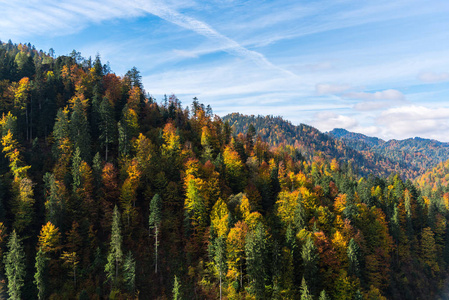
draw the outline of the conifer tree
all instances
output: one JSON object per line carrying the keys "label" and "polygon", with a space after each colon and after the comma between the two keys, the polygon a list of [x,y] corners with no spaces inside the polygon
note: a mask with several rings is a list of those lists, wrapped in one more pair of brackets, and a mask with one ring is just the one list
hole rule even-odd
{"label": "conifer tree", "polygon": [[303,276],[308,285],[310,289],[311,293],[314,293],[315,287],[317,269],[318,257],[317,253],[317,249],[311,237],[307,237],[306,241],[303,245],[301,254],[303,262],[304,274]]}
{"label": "conifer tree", "polygon": [[157,193],[152,199],[150,205],[150,211],[149,220],[150,232],[152,228],[153,230],[154,228],[154,234],[155,240],[154,244],[155,248],[155,273],[157,273],[158,269],[158,257],[159,235],[160,225],[162,217],[161,207],[162,205],[161,197]]}
{"label": "conifer tree", "polygon": [[181,284],[178,279],[178,278],[175,274],[174,280],[174,284],[172,294],[173,292],[173,300],[182,300],[181,289]]}
{"label": "conifer tree", "polygon": [[36,272],[34,275],[34,282],[38,290],[38,299],[40,300],[45,299],[46,291],[46,262],[48,259],[45,255],[41,248],[39,248],[39,250],[36,255],[36,262],[35,264]]}
{"label": "conifer tree", "polygon": [[80,154],[81,158],[85,161],[90,161],[91,153],[91,140],[90,135],[89,126],[84,110],[83,105],[78,97],[76,97],[76,101],[73,107],[73,112],[72,112],[69,125],[70,125],[71,140],[73,141],[75,148],[80,148]]}
{"label": "conifer tree", "polygon": [[330,299],[325,290],[322,290],[319,297],[319,300],[330,300]]}
{"label": "conifer tree", "polygon": [[117,206],[114,207],[111,235],[110,245],[109,252],[107,259],[107,263],[105,267],[105,271],[108,279],[111,283],[111,285],[117,285],[119,273],[119,264],[123,258],[122,247],[121,242],[122,244],[122,239],[120,225],[120,214],[118,210]]}
{"label": "conifer tree", "polygon": [[103,98],[102,102],[101,102],[99,110],[100,116],[100,125],[99,123],[100,134],[99,138],[102,146],[105,150],[105,161],[108,161],[109,145],[115,141],[116,137],[116,124],[114,118],[114,112],[112,106],[107,98]]}
{"label": "conifer tree", "polygon": [[360,276],[360,266],[359,261],[360,249],[358,245],[354,240],[355,239],[351,238],[347,250],[348,261],[349,263],[348,270],[348,274],[351,275],[358,277]]}
{"label": "conifer tree", "polygon": [[8,282],[8,294],[10,297],[10,299],[17,300],[21,300],[21,291],[24,284],[24,279],[26,272],[26,259],[24,250],[21,242],[14,229],[7,245],[8,249],[8,253],[6,253],[4,261],[5,267],[5,272]]}
{"label": "conifer tree", "polygon": [[133,293],[135,289],[135,279],[136,273],[135,275],[135,270],[136,262],[130,250],[124,260],[123,269],[123,276],[126,288],[131,293]]}
{"label": "conifer tree", "polygon": [[264,298],[265,296],[266,260],[265,262],[266,252],[266,243],[265,230],[262,224],[260,222],[254,231],[247,234],[246,239],[245,249],[247,266],[247,271],[250,281],[250,288],[254,294],[258,298]]}
{"label": "conifer tree", "polygon": [[313,300],[312,294],[310,292],[307,285],[306,281],[303,276],[300,289],[301,293],[300,295],[301,295],[300,299],[303,300]]}

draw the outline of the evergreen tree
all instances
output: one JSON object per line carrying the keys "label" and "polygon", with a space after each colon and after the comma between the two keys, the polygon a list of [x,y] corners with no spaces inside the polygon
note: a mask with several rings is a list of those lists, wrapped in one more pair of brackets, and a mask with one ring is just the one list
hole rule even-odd
{"label": "evergreen tree", "polygon": [[39,250],[36,255],[36,262],[35,264],[36,272],[34,275],[34,282],[38,290],[38,299],[40,300],[45,299],[46,291],[46,262],[48,259],[45,255],[41,248],[39,248]]}
{"label": "evergreen tree", "polygon": [[127,289],[130,293],[133,293],[135,289],[135,267],[136,263],[131,252],[131,250],[125,258],[123,266],[123,274],[125,285]]}
{"label": "evergreen tree", "polygon": [[360,258],[359,260],[360,253],[360,249],[358,245],[354,240],[352,237],[347,248],[348,264],[349,262],[348,270],[348,274],[353,276],[360,277],[360,262],[359,264]]}
{"label": "evergreen tree", "polygon": [[111,283],[111,284],[116,286],[118,282],[119,270],[119,264],[122,260],[123,256],[122,249],[122,239],[120,225],[120,214],[118,210],[117,206],[114,207],[113,215],[111,235],[110,245],[109,252],[107,259],[107,263],[105,267],[105,271],[108,279]]}
{"label": "evergreen tree", "polygon": [[99,137],[101,145],[105,150],[105,161],[109,160],[108,159],[109,147],[115,141],[116,137],[116,125],[114,117],[114,111],[108,99],[104,97],[99,107],[100,125],[99,123],[100,135]]}
{"label": "evergreen tree", "polygon": [[172,292],[173,294],[173,300],[182,300],[181,289],[181,283],[179,281],[177,276],[175,274],[174,280],[174,284]]}
{"label": "evergreen tree", "polygon": [[162,218],[162,210],[161,212],[162,204],[161,197],[157,193],[152,199],[150,205],[149,225],[150,227],[150,236],[151,234],[151,229],[154,229],[154,233],[155,241],[154,245],[155,247],[155,273],[157,273],[158,267],[158,257],[159,235],[160,225]]}
{"label": "evergreen tree", "polygon": [[303,262],[304,275],[303,276],[306,282],[308,282],[308,286],[312,294],[314,293],[316,280],[317,268],[318,260],[317,249],[311,237],[307,237],[307,238],[302,248],[301,254]]}
{"label": "evergreen tree", "polygon": [[319,297],[319,300],[330,300],[330,299],[325,290],[322,290]]}
{"label": "evergreen tree", "polygon": [[88,121],[87,120],[81,100],[77,97],[74,105],[69,124],[70,126],[71,140],[73,141],[74,147],[80,149],[80,154],[81,158],[85,161],[90,161],[91,155],[91,141]]}
{"label": "evergreen tree", "polygon": [[80,169],[82,159],[81,158],[81,152],[78,146],[76,148],[72,161],[72,169],[71,167],[72,172],[73,190],[74,193],[76,193],[81,184]]}
{"label": "evergreen tree", "polygon": [[215,268],[218,274],[219,280],[220,295],[220,299],[222,299],[222,279],[226,272],[226,246],[225,239],[222,237],[217,237],[214,241],[214,258],[213,256],[214,264]]}
{"label": "evergreen tree", "polygon": [[251,290],[257,298],[261,299],[265,297],[265,290],[266,268],[266,241],[265,230],[262,224],[260,222],[254,231],[248,233],[246,239],[245,248],[247,267],[247,271],[250,281],[250,288]]}
{"label": "evergreen tree", "polygon": [[303,300],[313,300],[313,296],[312,295],[309,291],[306,281],[303,277],[300,289],[301,291],[301,295],[300,299]]}
{"label": "evergreen tree", "polygon": [[8,282],[8,294],[10,297],[10,299],[17,300],[21,300],[21,291],[24,284],[24,280],[26,272],[26,259],[24,250],[21,242],[14,229],[7,245],[8,251],[6,254],[4,261],[5,267],[5,272]]}

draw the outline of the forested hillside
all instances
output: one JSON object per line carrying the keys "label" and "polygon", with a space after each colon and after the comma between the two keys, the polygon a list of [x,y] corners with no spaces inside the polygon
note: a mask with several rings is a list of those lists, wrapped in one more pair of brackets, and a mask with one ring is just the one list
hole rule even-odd
{"label": "forested hillside", "polygon": [[[278,140],[264,140],[255,135],[264,125],[232,130],[230,124],[213,115],[212,110],[195,100],[190,107],[184,107],[174,94],[159,102],[144,92],[138,70],[133,68],[123,76],[115,75],[97,56],[94,60],[82,58],[75,50],[71,55],[55,57],[24,44],[0,43],[0,151],[0,278],[1,296],[13,299],[355,299],[436,299],[443,290],[449,264],[449,204],[442,189],[423,195],[410,181],[403,181],[399,175],[380,178],[372,175],[361,177],[350,164],[338,161],[354,153],[354,163],[368,158],[306,125],[294,129],[305,134],[296,144],[285,143],[294,136],[280,124],[277,128],[267,127],[267,137],[279,136]],[[388,160],[373,158],[374,166]],[[361,165],[360,169],[366,174],[370,169]]]}
{"label": "forested hillside", "polygon": [[303,124],[296,126],[285,120],[280,117],[266,116],[243,115],[238,113],[234,113],[224,117],[223,120],[227,120],[236,133],[244,133],[251,127],[254,131],[256,135],[260,136],[262,140],[267,142],[273,146],[281,144],[292,145],[301,151],[306,157],[310,158],[316,155],[323,154],[328,159],[336,158],[337,160],[345,163],[350,162],[357,170],[361,174],[365,176],[372,174],[379,176],[388,176],[399,172],[405,179],[414,178],[419,174],[419,169],[401,160],[395,160],[365,148],[361,149],[355,147],[351,144],[347,144],[345,140],[341,141],[310,126]]}
{"label": "forested hillside", "polygon": [[402,140],[393,140],[385,141],[381,139],[366,136],[362,134],[349,132],[343,129],[334,129],[328,134],[339,139],[352,148],[362,152],[370,151],[389,158],[392,161],[396,163],[404,163],[408,166],[416,170],[418,174],[422,174],[440,163],[449,159],[449,143],[444,143],[434,140],[418,138],[418,137]]}
{"label": "forested hillside", "polygon": [[429,170],[425,173],[417,178],[415,181],[418,187],[425,190],[436,190],[443,189],[447,188],[449,181],[449,159],[447,161],[439,163],[437,166]]}

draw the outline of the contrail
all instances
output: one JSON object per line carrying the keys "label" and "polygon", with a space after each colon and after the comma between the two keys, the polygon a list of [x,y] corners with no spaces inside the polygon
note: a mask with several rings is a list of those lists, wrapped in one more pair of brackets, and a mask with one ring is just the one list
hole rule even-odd
{"label": "contrail", "polygon": [[242,46],[237,42],[218,32],[206,23],[180,13],[170,8],[166,5],[157,0],[147,1],[137,0],[135,2],[137,7],[160,18],[184,28],[195,32],[219,43],[225,51],[231,54],[249,59],[262,66],[279,71],[293,77],[299,78],[300,77],[292,72],[279,67],[271,63],[265,56],[258,52],[250,50]]}

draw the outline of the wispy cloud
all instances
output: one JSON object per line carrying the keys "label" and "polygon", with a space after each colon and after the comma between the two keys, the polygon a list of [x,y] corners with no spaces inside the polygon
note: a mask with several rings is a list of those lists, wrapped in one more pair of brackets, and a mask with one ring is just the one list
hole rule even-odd
{"label": "wispy cloud", "polygon": [[271,63],[265,56],[258,52],[247,49],[232,39],[218,32],[206,23],[186,15],[180,13],[166,5],[160,1],[155,0],[151,1],[136,1],[138,7],[165,20],[189,30],[191,30],[216,42],[223,47],[225,51],[240,57],[246,58],[262,66],[270,69],[279,71],[285,75],[296,77],[298,76],[290,71],[286,70]]}
{"label": "wispy cloud", "polygon": [[393,89],[388,89],[388,90],[373,92],[375,93],[361,92],[355,92],[347,93],[342,96],[345,98],[351,99],[368,100],[404,100],[405,98],[404,94],[397,90]]}
{"label": "wispy cloud", "polygon": [[42,1],[32,0],[29,1],[21,0],[15,1],[0,1],[2,13],[2,18],[0,18],[0,25],[2,38],[11,37],[29,37],[35,35],[47,35],[54,36],[70,34],[81,30],[90,24],[102,22],[109,19],[134,17],[144,14],[141,10],[129,5],[125,2],[121,2],[116,0],[97,1],[87,0],[80,0],[75,3],[69,0],[56,1],[54,0],[46,0]]}
{"label": "wispy cloud", "polygon": [[349,85],[329,84],[317,84],[315,88],[316,92],[318,95],[335,94],[339,94],[348,90],[351,88]]}
{"label": "wispy cloud", "polygon": [[424,73],[420,73],[418,77],[421,81],[429,83],[441,82],[445,81],[449,81],[449,73],[447,72],[439,72],[441,73],[433,72],[422,72]]}

